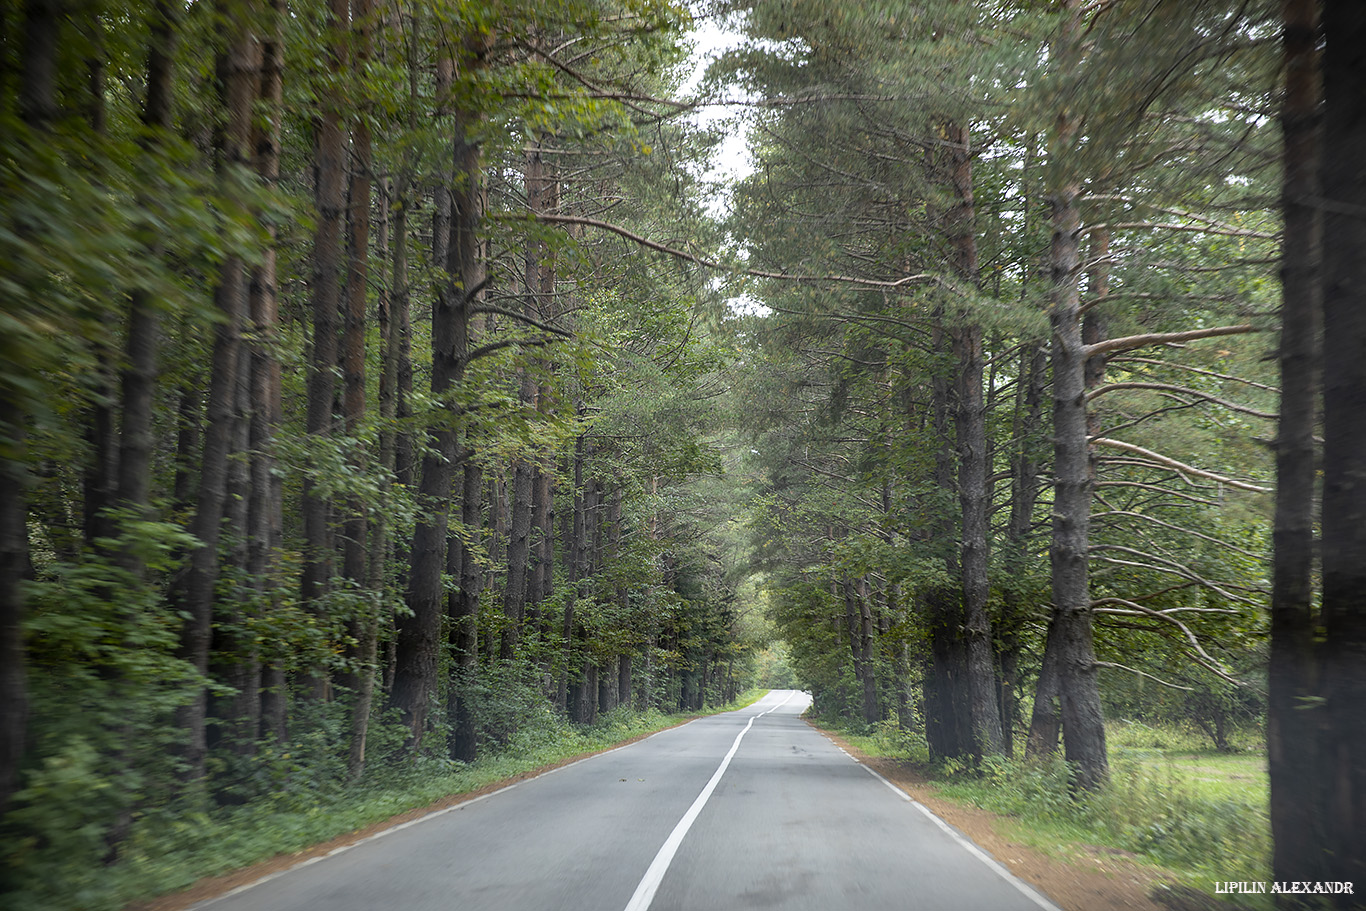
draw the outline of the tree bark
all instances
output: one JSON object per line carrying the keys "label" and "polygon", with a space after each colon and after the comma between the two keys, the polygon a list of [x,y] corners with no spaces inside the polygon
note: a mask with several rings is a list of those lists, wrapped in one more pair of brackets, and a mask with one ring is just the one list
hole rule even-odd
{"label": "tree bark", "polygon": [[[959,569],[962,587],[969,719],[972,738],[971,751],[976,758],[1001,752],[1001,722],[995,684],[992,634],[988,608],[989,510],[991,502],[983,379],[983,332],[970,313],[959,316],[963,323],[950,331],[957,368],[954,377],[954,417],[958,462],[957,488],[961,512]],[[946,215],[945,226],[950,241],[954,269],[959,278],[975,289],[980,283],[975,227],[975,206],[969,131],[965,125],[946,123],[943,130],[947,145],[948,175],[953,193],[953,205]]]}
{"label": "tree bark", "polygon": [[[946,584],[932,587],[921,599],[930,648],[923,686],[927,743],[934,757],[958,757],[971,752],[971,709],[961,589]],[[931,378],[931,421],[936,441],[934,479],[941,501],[932,505],[936,513],[930,538],[941,543],[948,578],[961,577],[961,551],[952,544],[957,540],[957,527],[949,508],[956,492],[953,422],[953,382],[937,369]],[[950,337],[943,327],[941,312],[932,328],[932,350],[946,354],[951,352]]]}
{"label": "tree bark", "polygon": [[[347,435],[352,439],[352,465],[359,473],[367,470],[358,440],[366,414],[366,348],[371,216],[371,199],[373,190],[370,105],[364,102],[351,124],[351,168],[349,192],[349,238],[342,368],[344,382],[343,411]],[[355,643],[348,648],[349,669],[342,682],[352,691],[351,724],[348,769],[353,780],[363,773],[376,670],[379,628],[378,605],[371,583],[370,548],[379,545],[371,541],[365,503],[355,498],[348,505],[343,548],[343,575],[362,596],[357,606],[359,613],[348,622],[349,638]],[[350,0],[353,31],[351,71],[364,77],[373,53],[374,27],[374,0]]]}
{"label": "tree bark", "polygon": [[[399,622],[392,701],[400,710],[409,729],[410,745],[418,746],[425,731],[428,706],[438,687],[438,655],[443,602],[442,571],[445,565],[449,505],[453,482],[453,468],[459,456],[459,439],[453,415],[448,413],[431,435],[429,454],[423,457],[418,494],[422,513],[414,532],[406,600],[410,613]],[[471,104],[459,105],[454,116],[453,170],[457,178],[451,189],[452,223],[446,262],[447,275],[433,311],[431,393],[434,400],[445,403],[463,378],[469,346],[470,309],[485,281],[477,234],[482,215],[480,152],[472,134],[479,113]],[[470,68],[481,66],[491,36],[467,36],[461,49],[461,64]]]}
{"label": "tree bark", "polygon": [[25,609],[22,587],[29,560],[26,495],[29,479],[23,458],[26,435],[24,412],[13,406],[17,404],[5,401],[3,415],[0,419],[0,437],[14,453],[0,462],[0,817],[4,814],[10,799],[17,789],[19,764],[25,750],[29,704],[23,625]]}
{"label": "tree bark", "polygon": [[[451,643],[453,647],[457,678],[462,684],[472,683],[478,668],[479,644],[478,620],[480,596],[483,583],[483,573],[473,549],[461,542],[458,549],[459,562],[451,567],[459,586],[452,596],[454,603],[451,607]],[[477,542],[482,526],[482,506],[483,474],[479,465],[471,461],[464,465],[461,518],[467,540]],[[469,699],[463,696],[455,702],[452,723],[451,758],[467,762],[474,761],[478,751],[478,740],[473,709]]]}
{"label": "tree bark", "polygon": [[[335,371],[338,361],[338,318],[341,302],[342,249],[346,209],[347,146],[340,84],[348,64],[345,36],[349,21],[349,0],[329,0],[328,28],[334,34],[326,49],[326,64],[333,86],[322,97],[316,133],[315,188],[316,223],[313,248],[312,303],[312,343],[308,371],[306,430],[316,444],[332,433],[335,390]],[[304,548],[300,595],[304,606],[315,613],[321,610],[321,600],[327,592],[334,570],[334,553],[330,521],[331,503],[317,491],[317,483],[305,474],[301,508]],[[321,698],[328,686],[322,670],[314,668],[311,695]]]}
{"label": "tree bark", "polygon": [[[1003,745],[1005,755],[1013,755],[1013,733],[1019,711],[1018,660],[1026,611],[1030,605],[1021,586],[1031,564],[1030,542],[1034,511],[1039,491],[1039,451],[1047,371],[1047,358],[1041,344],[1026,344],[1021,351],[1017,397],[1012,432],[1015,441],[1011,461],[1010,513],[1007,526],[1005,563],[1009,579],[1003,587],[1004,608],[997,629],[1002,643],[999,656],[1001,670]],[[1057,725],[1044,751],[1051,752],[1057,748]]]}
{"label": "tree bark", "polygon": [[1268,691],[1267,728],[1274,877],[1277,881],[1325,880],[1327,836],[1319,741],[1324,706],[1319,702],[1314,637],[1318,619],[1314,601],[1316,470],[1315,427],[1319,410],[1320,340],[1322,323],[1322,214],[1312,201],[1320,195],[1319,164],[1321,82],[1317,46],[1320,38],[1318,0],[1283,0],[1283,63],[1286,81],[1281,114],[1283,173],[1282,309],[1279,353],[1281,392],[1276,450],[1277,480],[1273,534],[1273,576]]}
{"label": "tree bark", "polygon": [[[1366,882],[1366,725],[1362,725],[1362,706],[1366,704],[1366,420],[1362,417],[1366,395],[1366,197],[1366,97],[1361,90],[1361,74],[1366,66],[1366,6],[1349,0],[1326,0],[1322,8],[1326,45],[1323,60],[1324,127],[1322,165],[1323,261],[1323,363],[1324,419],[1322,537],[1322,624],[1324,628],[1320,670],[1327,726],[1324,749],[1328,837],[1323,846],[1328,860],[1326,878],[1339,881]],[[1362,896],[1336,896],[1337,907],[1361,908]]]}
{"label": "tree bark", "polygon": [[[4,451],[0,464],[0,815],[4,814],[19,784],[18,768],[26,747],[29,710],[28,682],[23,627],[25,604],[22,586],[30,565],[28,533],[28,500],[30,473],[27,465],[28,407],[19,394],[8,385],[0,393],[0,438]],[[30,0],[24,6],[18,112],[26,124],[41,133],[57,115],[56,84],[58,41],[63,5],[55,0]]]}
{"label": "tree bark", "polygon": [[1051,321],[1053,330],[1054,500],[1053,534],[1050,555],[1054,607],[1049,634],[1056,648],[1065,758],[1076,767],[1078,785],[1086,790],[1097,787],[1108,778],[1108,763],[1094,652],[1088,562],[1090,506],[1094,482],[1091,476],[1085,401],[1085,349],[1081,337],[1078,285],[1080,219],[1076,204],[1079,190],[1073,184],[1056,188],[1050,201],[1053,219]]}
{"label": "tree bark", "polygon": [[[530,532],[532,523],[533,491],[533,468],[526,459],[519,459],[515,465],[510,500],[510,514],[507,556],[507,569],[504,581],[503,605],[504,621],[499,647],[499,657],[504,660],[511,660],[516,653],[527,601],[528,567],[531,550]],[[523,394],[526,395],[529,383],[524,376],[522,383]]]}
{"label": "tree bark", "polygon": [[[128,326],[121,379],[121,421],[115,502],[146,517],[148,509],[154,397],[156,380],[159,319],[151,294],[146,288],[137,288],[130,294]],[[173,65],[178,22],[177,6],[167,0],[158,0],[153,10],[147,65],[147,90],[142,120],[149,131],[146,146],[148,153],[155,154],[173,127]],[[125,548],[120,555],[121,565],[136,576],[142,575],[141,561],[134,548]],[[147,245],[147,258],[155,260],[161,257],[161,243],[154,241]]]}
{"label": "tree bark", "polygon": [[[220,268],[213,301],[221,319],[215,327],[205,429],[196,508],[190,529],[201,545],[192,552],[188,569],[179,577],[171,595],[186,617],[176,655],[207,677],[218,569],[218,550],[235,425],[242,328],[247,306],[246,270],[242,255],[231,252]],[[241,178],[241,169],[248,163],[252,105],[255,95],[254,56],[247,12],[241,4],[225,3],[222,10],[228,42],[219,64],[227,127],[222,131],[218,178],[228,185]],[[200,780],[205,773],[207,690],[197,686],[193,701],[176,713],[189,738],[184,750],[186,780]]]}
{"label": "tree bark", "polygon": [[878,693],[875,657],[877,636],[868,582],[866,578],[860,580],[857,587],[859,614],[859,662],[862,666],[862,712],[865,723],[871,725],[880,720],[881,714]]}

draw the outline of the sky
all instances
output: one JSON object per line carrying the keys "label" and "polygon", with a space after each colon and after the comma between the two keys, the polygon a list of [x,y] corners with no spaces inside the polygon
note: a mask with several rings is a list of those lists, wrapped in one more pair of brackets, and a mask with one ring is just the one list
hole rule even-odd
{"label": "sky", "polygon": [[[744,39],[739,33],[726,28],[713,17],[698,17],[694,31],[690,36],[695,45],[692,72],[681,88],[681,94],[685,97],[695,92],[708,65],[722,53],[741,44]],[[746,132],[742,127],[730,130],[704,175],[708,180],[732,182],[752,173],[753,165],[747,150]],[[739,114],[739,107],[718,105],[700,108],[694,116],[694,120],[705,127]],[[712,209],[720,205],[722,212],[727,204],[727,195],[723,191],[711,204]]]}

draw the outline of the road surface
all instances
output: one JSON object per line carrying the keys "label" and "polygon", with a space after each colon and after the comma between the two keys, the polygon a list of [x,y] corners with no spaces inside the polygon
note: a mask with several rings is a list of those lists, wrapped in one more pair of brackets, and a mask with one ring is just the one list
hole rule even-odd
{"label": "road surface", "polygon": [[1053,905],[799,719],[810,698],[795,691],[776,691],[744,710],[703,718],[431,816],[196,907],[222,911],[683,911],[766,909],[790,911],[1057,911]]}

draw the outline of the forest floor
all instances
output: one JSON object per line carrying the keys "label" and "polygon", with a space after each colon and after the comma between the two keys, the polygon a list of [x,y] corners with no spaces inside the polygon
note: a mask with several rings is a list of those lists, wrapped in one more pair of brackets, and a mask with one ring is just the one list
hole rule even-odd
{"label": "forest floor", "polygon": [[1120,848],[1076,842],[1047,853],[1027,845],[1012,832],[1017,822],[1007,816],[943,797],[934,783],[916,763],[908,760],[871,756],[849,743],[838,734],[818,727],[823,734],[965,835],[1013,874],[1043,892],[1064,911],[1237,911],[1241,906],[1221,900],[1181,884],[1179,875]]}

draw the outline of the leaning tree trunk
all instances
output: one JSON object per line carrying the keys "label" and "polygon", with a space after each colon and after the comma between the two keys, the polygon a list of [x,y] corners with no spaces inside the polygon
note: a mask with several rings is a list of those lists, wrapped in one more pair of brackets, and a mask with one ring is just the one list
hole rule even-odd
{"label": "leaning tree trunk", "polygon": [[[1326,0],[1322,10],[1326,48],[1323,59],[1324,123],[1322,169],[1323,222],[1323,357],[1324,425],[1322,535],[1322,624],[1325,630],[1320,671],[1326,714],[1323,779],[1327,792],[1323,806],[1328,814],[1325,879],[1366,884],[1366,724],[1361,723],[1366,697],[1366,418],[1366,356],[1366,190],[1366,95],[1361,92],[1362,53],[1366,53],[1366,6],[1353,0]],[[1338,895],[1337,907],[1362,908],[1362,896]],[[1313,776],[1316,767],[1301,772]]]}

